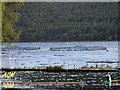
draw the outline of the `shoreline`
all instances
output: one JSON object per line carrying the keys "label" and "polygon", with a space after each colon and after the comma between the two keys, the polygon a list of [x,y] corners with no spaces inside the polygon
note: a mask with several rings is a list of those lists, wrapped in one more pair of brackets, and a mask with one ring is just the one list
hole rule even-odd
{"label": "shoreline", "polygon": [[[74,42],[120,42],[118,41],[41,41],[35,42],[31,41],[33,42],[29,41],[27,42],[23,42],[19,41],[21,42],[11,42],[11,44],[16,43],[52,43],[50,42],[55,43],[61,43]],[[8,44],[8,42],[4,42],[6,44]],[[3,43],[3,42],[0,43],[4,44]]]}
{"label": "shoreline", "polygon": [[45,71],[58,72],[68,72],[66,71],[71,72],[73,71],[78,72],[80,71],[85,72],[119,72],[120,68],[116,69],[106,69],[102,70],[98,69],[62,69],[56,70],[42,69],[38,69],[26,68],[27,69],[23,68],[12,68],[14,69],[8,68],[4,68],[0,69],[2,71]]}

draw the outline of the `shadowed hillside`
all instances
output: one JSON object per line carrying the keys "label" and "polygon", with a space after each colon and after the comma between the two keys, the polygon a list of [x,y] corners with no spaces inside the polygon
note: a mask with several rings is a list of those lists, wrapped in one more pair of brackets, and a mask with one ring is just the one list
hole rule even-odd
{"label": "shadowed hillside", "polygon": [[69,3],[45,3],[41,2],[37,3],[27,3],[29,2],[25,3],[24,7],[21,8],[19,12],[21,13],[21,18],[19,22],[17,24],[17,30],[21,31],[20,41],[36,41],[34,42],[43,41],[100,41],[117,40],[117,30],[118,26],[117,22],[118,16],[118,3],[93,3],[86,3],[88,2],[80,3],[76,2],[72,3],[68,2]]}

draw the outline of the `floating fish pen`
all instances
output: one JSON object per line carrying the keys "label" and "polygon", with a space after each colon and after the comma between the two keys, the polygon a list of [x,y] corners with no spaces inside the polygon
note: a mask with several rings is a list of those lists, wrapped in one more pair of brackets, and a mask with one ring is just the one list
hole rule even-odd
{"label": "floating fish pen", "polygon": [[9,47],[5,46],[7,47],[2,47],[2,51],[13,50],[39,50],[41,48],[39,47],[25,47],[13,46]]}
{"label": "floating fish pen", "polygon": [[120,63],[120,61],[86,61],[86,63]]}
{"label": "floating fish pen", "polygon": [[49,49],[52,51],[89,51],[102,50],[107,50],[107,48],[103,46],[87,46],[75,45],[77,46],[69,47],[53,47]]}

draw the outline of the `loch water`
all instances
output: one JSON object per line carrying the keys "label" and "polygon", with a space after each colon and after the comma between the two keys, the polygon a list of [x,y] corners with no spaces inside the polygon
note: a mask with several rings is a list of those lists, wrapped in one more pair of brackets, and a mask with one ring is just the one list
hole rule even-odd
{"label": "loch water", "polygon": [[[53,66],[64,65],[65,68],[80,68],[87,65],[88,66],[94,66],[97,64],[95,63],[86,63],[86,61],[118,61],[118,42],[39,42],[35,43],[31,42],[24,43],[20,42],[21,43],[6,44],[2,44],[2,47],[9,46],[9,47],[15,45],[13,46],[24,47],[30,47],[34,48],[38,47],[41,49],[31,50],[25,50],[11,49],[8,51],[2,51],[1,58],[2,63],[2,67],[6,68],[10,68],[21,67],[21,68],[26,67],[38,67]],[[88,51],[53,51],[49,50],[49,48],[54,47],[72,47],[77,45],[86,46],[104,46],[106,47],[108,51],[104,50]],[[100,66],[105,66],[109,65],[115,67],[119,66],[118,65],[118,63],[99,63]]]}

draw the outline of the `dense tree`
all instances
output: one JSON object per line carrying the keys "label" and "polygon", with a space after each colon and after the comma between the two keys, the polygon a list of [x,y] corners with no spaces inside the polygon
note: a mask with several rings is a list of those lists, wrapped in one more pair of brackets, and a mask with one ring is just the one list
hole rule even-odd
{"label": "dense tree", "polygon": [[3,2],[2,5],[2,41],[5,42],[12,42],[20,40],[19,39],[20,32],[18,32],[15,30],[15,26],[17,22],[20,15],[17,10],[17,9],[23,5],[23,3],[11,2]]}
{"label": "dense tree", "polygon": [[76,2],[56,3],[50,3],[40,2],[35,3],[31,2],[31,3],[26,2],[24,6],[19,10],[22,16],[18,23],[17,24],[17,30],[21,31],[20,40],[23,41],[30,41],[28,42],[35,41],[92,41],[113,40],[117,40],[118,34],[117,36],[118,28],[118,3],[116,2],[103,2],[99,3],[91,2]]}

